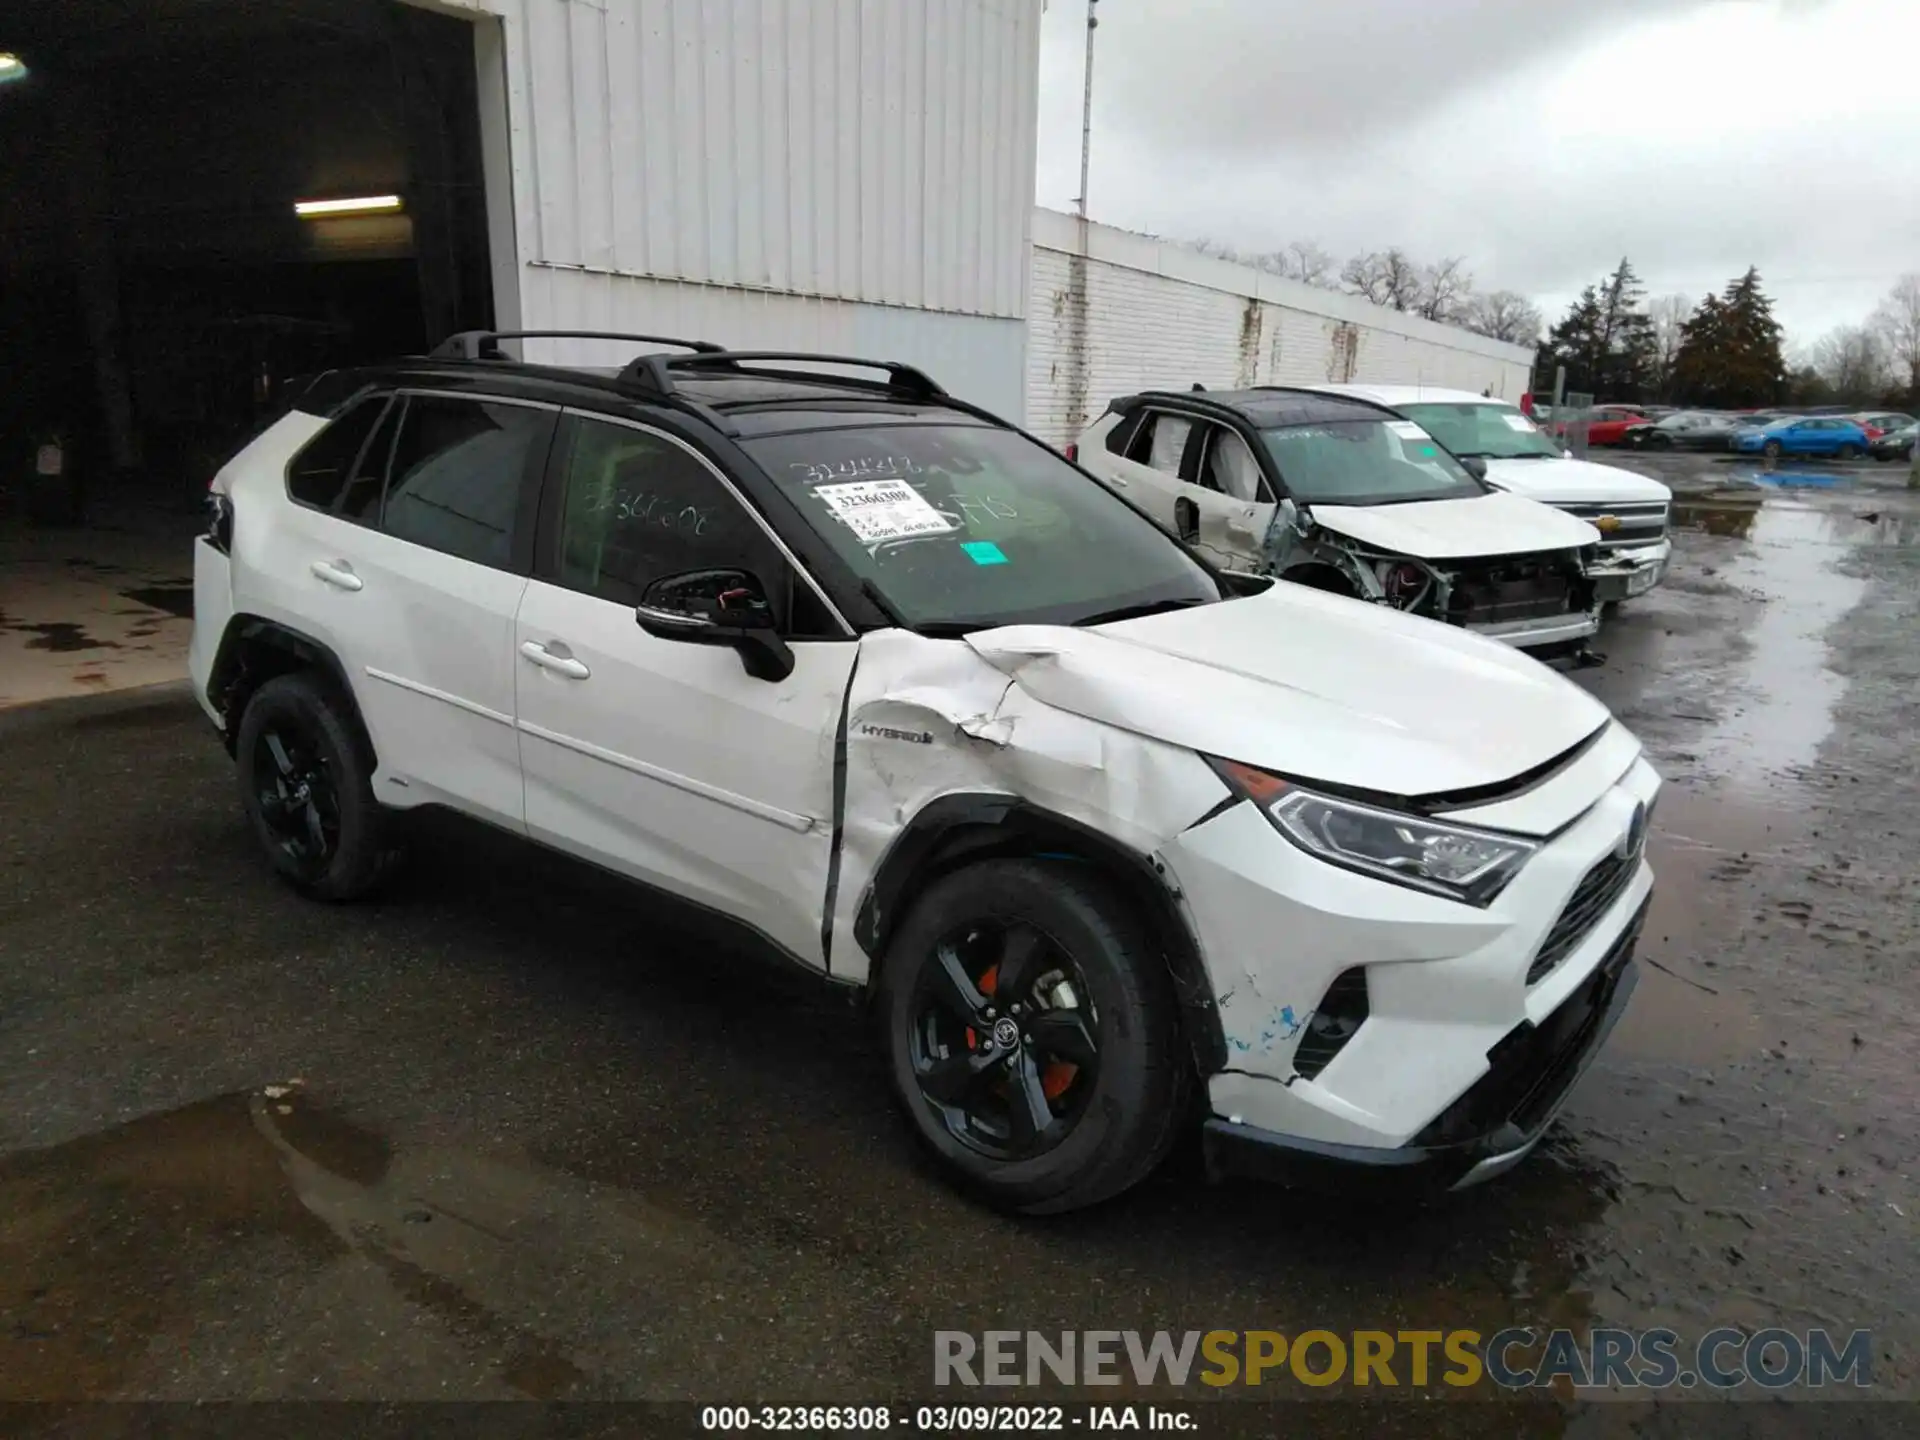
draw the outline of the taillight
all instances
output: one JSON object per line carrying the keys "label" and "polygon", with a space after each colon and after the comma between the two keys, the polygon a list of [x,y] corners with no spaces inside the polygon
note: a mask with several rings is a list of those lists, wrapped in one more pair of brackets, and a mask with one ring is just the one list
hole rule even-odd
{"label": "taillight", "polygon": [[1077,443],[1069,443],[1064,450],[1065,457],[1071,462],[1077,463],[1078,459],[1078,447]]}

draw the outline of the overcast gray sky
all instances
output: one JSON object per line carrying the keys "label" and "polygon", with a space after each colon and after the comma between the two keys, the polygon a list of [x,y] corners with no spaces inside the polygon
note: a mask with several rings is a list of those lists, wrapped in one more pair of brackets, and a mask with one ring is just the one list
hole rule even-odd
{"label": "overcast gray sky", "polygon": [[[1539,303],[1551,324],[1577,292],[1628,254],[1652,294],[1702,295],[1756,263],[1793,345],[1865,316],[1902,271],[1920,270],[1920,0],[1325,0],[1100,0],[1090,198],[1095,220],[1175,238],[1209,237],[1254,250],[1311,238],[1337,256],[1398,244],[1423,260],[1464,255],[1481,289],[1518,289]],[[1086,0],[1046,0],[1041,73],[1039,203],[1068,211],[1077,193]]]}

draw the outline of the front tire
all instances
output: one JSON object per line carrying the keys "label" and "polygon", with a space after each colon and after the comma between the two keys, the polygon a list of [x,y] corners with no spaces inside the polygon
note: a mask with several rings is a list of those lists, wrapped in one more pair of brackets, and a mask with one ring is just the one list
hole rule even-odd
{"label": "front tire", "polygon": [[1861,453],[1859,447],[1849,442],[1841,445],[1838,450],[1838,459],[1845,461],[1851,461],[1857,459]]}
{"label": "front tire", "polygon": [[1769,459],[1779,459],[1783,452],[1783,447],[1778,440],[1768,440],[1762,448],[1763,454]]}
{"label": "front tire", "polygon": [[945,876],[927,890],[901,924],[884,957],[875,1008],[893,1091],[921,1141],[952,1180],[998,1207],[1028,1214],[1058,1213],[1099,1203],[1138,1184],[1165,1158],[1186,1112],[1192,1080],[1166,967],[1132,907],[1116,888],[1083,863],[1010,859],[981,862]]}
{"label": "front tire", "polygon": [[349,706],[329,685],[308,672],[271,678],[250,697],[239,724],[235,752],[243,805],[256,836],[278,874],[301,893],[326,901],[349,901],[373,892],[389,867],[382,812],[371,791],[372,762],[357,733]]}

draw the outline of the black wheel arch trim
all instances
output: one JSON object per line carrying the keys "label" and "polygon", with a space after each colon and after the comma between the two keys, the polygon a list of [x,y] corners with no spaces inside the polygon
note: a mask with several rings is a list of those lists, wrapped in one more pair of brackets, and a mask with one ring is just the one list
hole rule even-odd
{"label": "black wheel arch trim", "polygon": [[967,861],[1007,853],[1058,854],[1050,845],[1067,845],[1084,858],[1135,882],[1127,892],[1145,902],[1139,907],[1166,964],[1178,1000],[1181,1025],[1197,1071],[1203,1078],[1225,1069],[1228,1057],[1223,1025],[1198,943],[1181,911],[1178,894],[1161,864],[1124,846],[1092,827],[1006,793],[968,792],[938,796],[917,813],[891,842],[866,886],[854,920],[854,938],[876,966],[910,899],[931,879]]}
{"label": "black wheel arch trim", "polygon": [[[230,755],[235,750],[243,701],[268,678],[297,669],[314,669],[322,672],[350,703],[349,721],[371,760],[375,752],[359,710],[356,692],[341,661],[329,646],[294,628],[277,621],[242,613],[231,617],[222,636],[210,673],[207,689],[208,702],[223,716],[223,738]],[[249,657],[263,650],[286,656],[298,664],[274,667],[264,673],[247,664]]]}

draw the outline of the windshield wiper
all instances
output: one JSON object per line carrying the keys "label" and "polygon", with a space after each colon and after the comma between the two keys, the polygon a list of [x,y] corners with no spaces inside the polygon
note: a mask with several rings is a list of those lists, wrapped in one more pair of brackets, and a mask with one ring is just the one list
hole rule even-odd
{"label": "windshield wiper", "polygon": [[1072,622],[1075,627],[1085,627],[1144,617],[1207,604],[1215,602],[1204,599],[1171,599],[1123,607],[1094,614]]}

